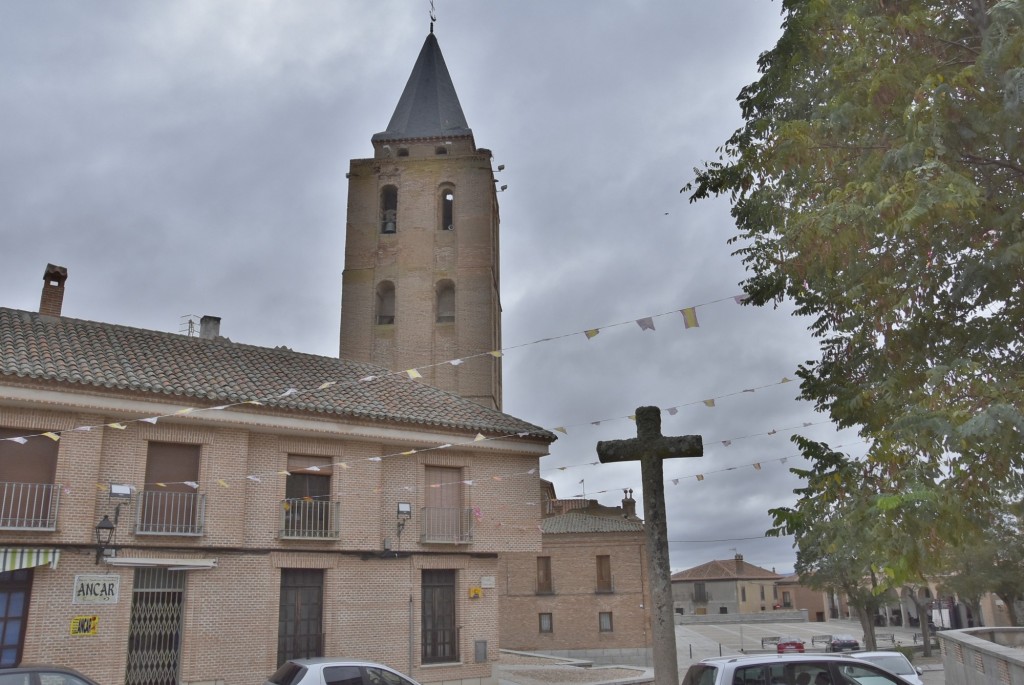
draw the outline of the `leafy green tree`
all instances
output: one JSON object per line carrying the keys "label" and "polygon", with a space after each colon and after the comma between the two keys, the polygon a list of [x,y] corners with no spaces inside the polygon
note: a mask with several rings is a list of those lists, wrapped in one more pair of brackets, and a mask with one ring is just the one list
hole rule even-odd
{"label": "leafy green tree", "polygon": [[[685,188],[694,200],[724,194],[731,198],[739,254],[750,274],[742,284],[751,304],[764,305],[790,297],[820,343],[820,356],[799,367],[802,395],[841,427],[857,427],[870,443],[866,470],[882,498],[871,505],[882,517],[909,523],[921,503],[982,500],[994,489],[1019,487],[1024,460],[1024,352],[1021,333],[1024,306],[1024,0],[782,0],[783,32],[777,44],[759,58],[760,79],[742,90],[738,99],[745,122]],[[907,534],[887,536],[891,544],[884,557],[891,585],[914,579],[947,541],[963,532],[962,507],[932,506],[938,518],[916,521]]]}
{"label": "leafy green tree", "polygon": [[885,600],[880,590],[872,536],[876,534],[877,518],[872,513],[875,494],[865,488],[860,464],[840,453],[830,450],[826,445],[796,438],[803,452],[812,457],[813,467],[807,470],[795,468],[790,470],[807,481],[807,486],[795,491],[799,498],[794,507],[783,507],[770,510],[775,526],[767,532],[769,536],[793,535],[797,549],[796,570],[803,585],[818,590],[837,592],[845,595],[850,607],[854,610],[863,629],[865,648],[871,650],[876,648],[874,617]]}

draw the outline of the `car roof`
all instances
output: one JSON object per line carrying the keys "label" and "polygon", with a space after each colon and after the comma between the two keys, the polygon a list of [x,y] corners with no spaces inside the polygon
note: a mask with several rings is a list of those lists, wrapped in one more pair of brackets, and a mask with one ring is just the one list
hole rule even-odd
{"label": "car roof", "polygon": [[905,659],[905,654],[894,650],[880,650],[876,651],[868,651],[852,652],[848,655],[860,658],[865,657],[871,657],[876,656],[880,657],[897,656],[903,656]]}
{"label": "car roof", "polygon": [[699,663],[712,664],[739,663],[746,663],[790,661],[849,661],[849,655],[831,654],[778,654],[770,652],[764,654],[752,655],[741,655],[714,657],[705,658]]}
{"label": "car roof", "polygon": [[294,663],[306,666],[312,665],[329,664],[336,664],[382,666],[391,669],[388,666],[375,662],[367,660],[341,657],[312,657],[308,658],[294,659],[288,660]]}

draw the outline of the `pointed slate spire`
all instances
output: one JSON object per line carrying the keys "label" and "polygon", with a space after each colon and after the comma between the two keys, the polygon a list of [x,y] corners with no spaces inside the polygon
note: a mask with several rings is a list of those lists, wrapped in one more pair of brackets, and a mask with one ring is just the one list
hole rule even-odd
{"label": "pointed slate spire", "polygon": [[386,131],[374,134],[371,140],[375,141],[464,136],[471,136],[472,132],[466,121],[436,37],[431,32],[427,37]]}

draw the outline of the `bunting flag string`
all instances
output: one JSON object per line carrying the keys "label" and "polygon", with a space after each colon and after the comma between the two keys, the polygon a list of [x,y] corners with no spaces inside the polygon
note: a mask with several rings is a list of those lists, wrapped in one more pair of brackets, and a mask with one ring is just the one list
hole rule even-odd
{"label": "bunting flag string", "polygon": [[[392,454],[369,457],[364,459],[373,462],[379,462],[386,458],[401,456],[407,456],[426,451],[446,449],[453,447],[453,443],[446,443],[435,446],[418,449],[414,449]],[[469,441],[457,443],[461,446],[468,445],[485,440],[489,441],[513,437],[513,433],[488,437],[478,432],[475,437]],[[752,392],[756,389],[762,389],[783,384],[789,380],[784,377],[780,382],[766,384],[741,391],[723,394],[720,398],[733,396],[747,392]],[[675,415],[680,407],[701,404],[708,406],[708,402],[714,400],[698,400],[666,409],[670,415]],[[721,441],[723,445],[728,446],[732,440],[749,438],[761,435],[772,435],[778,432],[775,428],[766,433],[757,433]],[[625,418],[635,421],[635,415],[589,422],[590,425],[599,425],[603,422]],[[248,474],[244,478],[252,482],[261,483],[261,474]],[[172,415],[181,415],[193,413],[202,409],[188,408],[188,411],[178,410]],[[568,435],[568,426],[559,426],[549,429]],[[309,466],[295,471],[309,472],[321,470],[319,466]],[[560,468],[560,470],[582,466],[596,466],[600,462],[590,462],[583,464]],[[339,462],[331,465],[343,469],[351,468],[349,463]],[[192,481],[185,481],[184,484],[195,489],[199,489],[199,484]],[[802,428],[829,422],[823,421],[818,423],[804,422]],[[285,470],[276,472],[277,475],[290,476],[290,471]],[[525,437],[529,433],[523,432],[515,433],[515,437]],[[224,487],[228,487],[225,480],[221,479],[216,482]],[[60,436],[55,433],[50,433],[51,439],[58,440]],[[256,401],[251,400],[238,404],[260,404]],[[21,444],[28,441],[24,438],[12,440]],[[166,487],[167,483],[155,483],[160,487]],[[92,427],[82,427],[73,430],[87,429]],[[220,410],[234,405],[224,405]],[[781,430],[794,430],[794,427]]]}
{"label": "bunting flag string", "polygon": [[[489,355],[495,358],[502,358],[506,351],[578,335],[579,331],[571,333],[544,338],[500,349],[484,352],[467,357],[385,374],[385,377],[403,375],[412,380],[421,379],[422,375],[419,370],[447,364],[458,366],[466,360]],[[147,417],[102,424],[113,429],[126,430],[129,424],[139,422],[154,424],[162,418],[173,416],[184,416],[199,412],[219,411],[247,404],[263,406],[264,400],[252,399],[235,403],[210,407],[186,407],[179,409],[168,415]],[[655,330],[652,319],[682,312],[686,329],[696,325],[696,308],[732,300],[740,304],[745,300],[745,294],[717,299],[670,312],[666,312],[634,320],[643,329]],[[304,390],[290,388],[270,398],[279,399],[316,392],[340,384],[330,380],[322,383],[314,389]],[[57,442],[60,438],[60,430],[32,435],[19,436],[0,439],[25,444],[22,440],[41,435]],[[620,322],[582,331],[588,339],[595,337],[602,328],[612,328],[634,322]],[[377,380],[380,376],[368,375],[356,382],[371,382]],[[87,431],[99,426],[82,426],[71,429],[77,431]]]}

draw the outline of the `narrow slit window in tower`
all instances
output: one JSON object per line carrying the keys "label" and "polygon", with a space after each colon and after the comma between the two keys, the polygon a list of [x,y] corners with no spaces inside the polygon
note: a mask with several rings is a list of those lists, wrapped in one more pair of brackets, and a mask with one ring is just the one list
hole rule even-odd
{"label": "narrow slit window in tower", "polygon": [[395,291],[394,284],[389,281],[384,281],[378,285],[376,293],[376,324],[381,325],[394,324],[395,320]]}
{"label": "narrow slit window in tower", "polygon": [[397,230],[397,214],[398,192],[396,186],[384,186],[381,192],[381,233],[386,234],[394,234]]}
{"label": "narrow slit window in tower", "polygon": [[450,189],[442,190],[441,205],[442,213],[441,222],[441,230],[454,230],[454,192]]}
{"label": "narrow slit window in tower", "polygon": [[450,323],[455,321],[455,291],[454,284],[450,281],[445,280],[438,283],[437,289],[436,320],[437,323]]}

